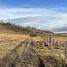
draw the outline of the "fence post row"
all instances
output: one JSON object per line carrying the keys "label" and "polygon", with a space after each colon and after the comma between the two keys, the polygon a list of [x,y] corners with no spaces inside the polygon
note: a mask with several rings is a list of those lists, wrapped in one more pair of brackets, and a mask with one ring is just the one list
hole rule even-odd
{"label": "fence post row", "polygon": [[63,51],[65,59],[67,59],[67,41],[64,41],[64,44],[60,42],[62,41],[56,41],[58,40],[52,39],[51,35],[50,37],[46,36],[44,36],[43,39],[43,43],[46,42],[47,42],[49,46],[54,47],[58,46],[58,48],[60,52],[60,57],[61,55],[62,50]]}

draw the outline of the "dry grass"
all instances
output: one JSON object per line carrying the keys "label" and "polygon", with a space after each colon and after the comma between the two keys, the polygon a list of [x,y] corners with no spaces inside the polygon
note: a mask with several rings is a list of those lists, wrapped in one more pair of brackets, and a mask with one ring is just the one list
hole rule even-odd
{"label": "dry grass", "polygon": [[43,40],[40,36],[36,36],[31,38],[33,39],[31,40],[36,41],[42,41]]}
{"label": "dry grass", "polygon": [[61,42],[67,41],[67,37],[60,37],[56,36],[58,37],[53,37],[51,38]]}
{"label": "dry grass", "polygon": [[0,33],[0,58],[4,57],[5,55],[17,46],[20,42],[25,40],[25,39],[29,37],[28,35],[24,35],[12,34],[4,33]]}
{"label": "dry grass", "polygon": [[[21,35],[17,34],[13,34],[5,33],[0,33],[0,58],[4,57],[5,55],[17,46],[20,42],[25,40],[25,39],[29,38],[29,35],[23,35],[19,34]],[[61,55],[58,53],[61,51],[57,52],[56,50],[53,50],[45,48],[43,49],[38,49],[39,54],[43,55],[47,54],[45,55],[51,55],[52,54],[57,56]],[[67,37],[52,37],[52,39],[54,39],[60,42],[66,41],[67,39]],[[43,38],[39,36],[35,36],[37,37],[32,37],[32,40],[35,41],[43,41]]]}
{"label": "dry grass", "polygon": [[[44,55],[49,56],[49,55],[52,56],[56,56],[64,58],[64,53],[58,49],[54,49],[53,47],[53,49],[49,49],[49,48],[43,46],[43,50],[42,48],[38,48],[37,50],[39,55],[44,56]],[[50,38],[55,40],[56,41],[60,43],[58,44],[62,43],[61,44],[65,41],[67,41],[67,37],[63,37],[55,36]],[[34,42],[36,41],[40,41],[38,42],[43,41],[43,38],[38,36],[37,36],[32,38]]]}
{"label": "dry grass", "polygon": [[13,34],[4,33],[0,33],[0,39],[3,40],[1,39],[10,40],[17,40],[22,41],[28,37],[28,35],[25,35]]}

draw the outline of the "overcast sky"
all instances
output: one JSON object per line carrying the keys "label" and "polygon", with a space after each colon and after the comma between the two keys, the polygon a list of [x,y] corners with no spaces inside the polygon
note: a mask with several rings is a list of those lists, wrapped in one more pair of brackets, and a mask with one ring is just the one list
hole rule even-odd
{"label": "overcast sky", "polygon": [[14,23],[19,24],[25,26],[31,26],[36,27],[42,29],[44,29],[56,32],[67,32],[67,0],[0,0],[0,20],[4,20],[11,21]]}

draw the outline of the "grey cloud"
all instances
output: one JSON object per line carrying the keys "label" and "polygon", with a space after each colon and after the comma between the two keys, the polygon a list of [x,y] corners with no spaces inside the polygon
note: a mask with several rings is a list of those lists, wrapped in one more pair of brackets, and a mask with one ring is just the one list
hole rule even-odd
{"label": "grey cloud", "polygon": [[56,27],[52,29],[52,31],[57,32],[67,32],[67,25],[65,25],[61,27]]}
{"label": "grey cloud", "polygon": [[[60,22],[64,22],[63,21],[63,18],[61,21],[61,17],[49,16],[37,16],[33,17],[26,17],[20,18],[9,20],[7,20],[13,23],[15,23],[26,26],[31,26],[43,29],[47,29],[50,30],[48,29],[55,27],[56,25],[57,27],[59,23],[59,25],[61,25]],[[58,22],[58,24],[56,23]],[[62,24],[63,24],[64,23],[62,23]]]}

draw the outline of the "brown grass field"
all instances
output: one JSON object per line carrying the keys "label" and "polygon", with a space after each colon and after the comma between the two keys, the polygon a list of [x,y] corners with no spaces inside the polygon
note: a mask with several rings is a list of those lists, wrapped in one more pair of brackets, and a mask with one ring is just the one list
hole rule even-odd
{"label": "brown grass field", "polygon": [[[17,46],[18,46],[19,43],[26,41],[26,39],[30,39],[29,38],[33,41],[30,41],[35,43],[35,45],[34,43],[35,47],[32,46],[32,49],[33,47],[36,52],[33,53],[30,49],[29,53],[32,52],[33,56],[36,54],[42,57],[43,58],[46,56],[49,57],[47,56],[56,57],[58,58],[59,56],[61,60],[61,57],[63,60],[64,56],[63,52],[60,53],[60,50],[52,49],[48,48],[50,47],[45,47],[43,44],[43,37],[39,36],[30,37],[30,35],[17,34],[7,33],[0,33],[0,59],[5,59],[3,58],[8,59],[9,57],[9,53],[10,55],[10,59],[12,57],[13,59],[14,55],[12,54],[10,54],[13,49]],[[57,36],[54,36],[50,38],[53,39],[59,42],[64,43],[62,42],[67,41],[67,37],[60,36],[62,37]],[[23,47],[24,46],[20,47],[21,48],[17,49],[17,52],[19,56],[21,59],[22,60],[25,55],[22,56],[22,59],[20,55],[23,55],[20,53],[24,53],[23,49],[24,49],[28,50],[26,48],[25,46]],[[36,41],[38,44],[38,48],[37,48],[36,44],[37,46]],[[34,58],[35,62],[36,60],[36,58]],[[26,45],[30,45],[32,44],[28,44]],[[31,67],[33,66],[28,66]],[[46,37],[45,35],[44,37]],[[24,45],[23,43],[22,45]],[[28,60],[30,60],[29,58]],[[19,63],[17,64],[19,65]],[[17,66],[19,67],[21,66]],[[49,37],[49,36],[48,35],[48,37]],[[29,48],[29,47],[28,46],[28,48]],[[47,59],[47,58],[46,57],[46,59]],[[32,59],[32,60],[33,60],[34,59]],[[43,60],[44,60],[45,59],[43,59]],[[8,61],[9,63],[9,60]],[[49,63],[49,62],[48,61],[48,63]],[[53,63],[54,63],[54,62],[53,61]],[[66,63],[66,62],[65,61],[65,63]],[[35,66],[34,65],[34,67],[35,67]],[[25,48],[24,48],[24,47],[25,47]]]}
{"label": "brown grass field", "polygon": [[29,37],[28,35],[20,35],[16,34],[18,35],[14,34],[2,33],[0,33],[0,58],[4,57],[9,51],[10,53],[10,50],[14,49],[20,42],[25,40],[25,39]]}
{"label": "brown grass field", "polygon": [[[0,33],[0,58],[3,58],[9,51],[10,53],[10,50],[14,49],[20,42],[25,40],[25,39],[29,38],[29,35],[18,34],[14,34],[10,33],[12,34],[8,33]],[[54,39],[58,41],[64,43],[62,42],[67,41],[67,37],[63,37],[55,36],[51,38]],[[47,48],[43,49],[39,49],[40,53],[42,53],[43,56],[45,52],[46,49],[46,52],[49,52],[45,54],[49,54],[53,51],[52,50],[48,50]],[[43,40],[42,37],[38,36],[34,37],[31,38],[35,41],[42,41]],[[57,51],[52,52],[55,53]],[[59,53],[58,52],[58,54],[59,54]]]}

